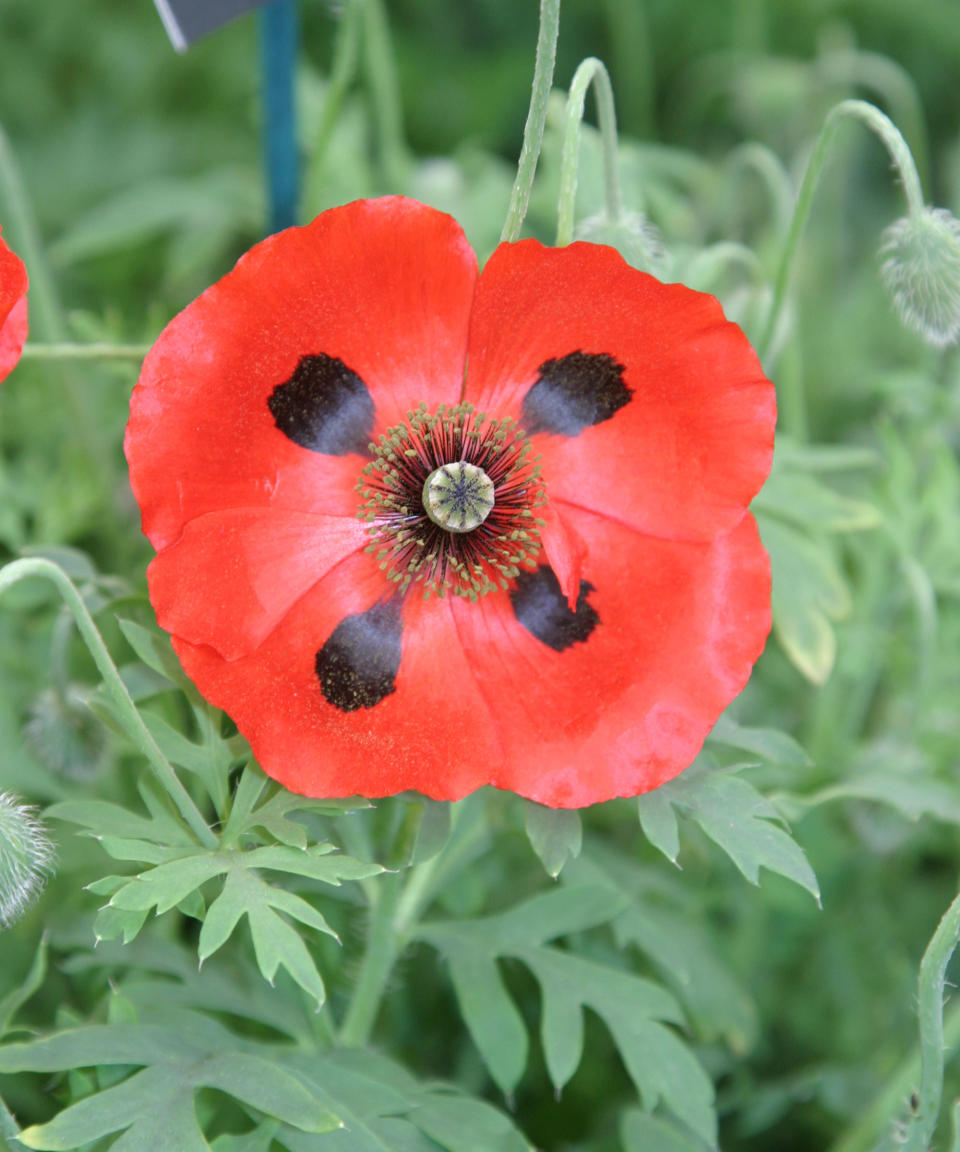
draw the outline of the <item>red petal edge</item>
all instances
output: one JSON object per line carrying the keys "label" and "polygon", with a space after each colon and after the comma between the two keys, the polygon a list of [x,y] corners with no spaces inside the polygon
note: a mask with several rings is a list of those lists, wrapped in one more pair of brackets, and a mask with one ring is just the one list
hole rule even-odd
{"label": "red petal edge", "polygon": [[579,242],[557,250],[529,240],[499,246],[482,272],[471,321],[466,399],[485,410],[520,419],[523,397],[536,380],[541,363],[577,351],[610,355],[624,367],[623,379],[632,392],[631,401],[607,421],[588,427],[575,437],[542,433],[534,435],[549,499],[577,505],[649,534],[669,539],[706,540],[735,526],[770,471],[776,414],[774,390],[740,328],[726,320],[716,299],[678,284],[665,284],[629,266],[613,248]]}
{"label": "red petal edge", "polygon": [[[302,356],[321,353],[340,359],[366,382],[376,407],[375,435],[424,400],[430,406],[459,401],[465,360],[467,328],[477,274],[476,259],[457,223],[451,217],[403,197],[356,202],[325,212],[308,225],[271,236],[250,250],[231,271],[170,322],[148,355],[133,394],[125,444],[134,494],[141,508],[144,530],[158,550],[172,544],[191,520],[206,513],[244,507],[264,507],[329,515],[354,515],[357,506],[351,483],[344,484],[343,459],[305,450],[278,431],[266,402],[275,387],[288,380]],[[364,464],[354,456],[354,479]]]}
{"label": "red petal edge", "polygon": [[18,361],[27,337],[27,299],[28,279],[25,267],[17,255],[11,251],[0,236],[0,381],[6,378]]}

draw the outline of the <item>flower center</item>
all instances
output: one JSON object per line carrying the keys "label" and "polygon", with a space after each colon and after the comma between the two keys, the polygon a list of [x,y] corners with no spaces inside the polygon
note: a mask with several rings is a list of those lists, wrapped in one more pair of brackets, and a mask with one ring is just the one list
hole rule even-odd
{"label": "flower center", "polygon": [[387,576],[404,593],[413,583],[422,583],[425,595],[450,593],[474,599],[496,588],[506,589],[523,568],[534,569],[541,542],[534,510],[546,500],[527,436],[513,420],[491,420],[467,403],[428,412],[425,405],[407,415],[407,421],[389,429],[371,449],[374,457],[364,469],[356,486],[362,500],[357,515],[370,523],[371,550]]}
{"label": "flower center", "polygon": [[430,473],[423,485],[422,498],[423,507],[432,522],[447,531],[458,533],[470,532],[481,525],[495,505],[493,483],[483,469],[462,459],[442,466]]}

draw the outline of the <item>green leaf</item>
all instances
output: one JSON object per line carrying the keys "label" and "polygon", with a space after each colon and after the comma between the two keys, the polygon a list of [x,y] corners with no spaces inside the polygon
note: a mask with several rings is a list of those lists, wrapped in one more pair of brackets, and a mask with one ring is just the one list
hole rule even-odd
{"label": "green leaf", "polygon": [[713,1086],[687,1048],[662,1022],[680,1023],[683,1016],[674,998],[660,986],[622,970],[548,945],[544,942],[606,922],[624,909],[626,900],[610,887],[582,886],[559,889],[530,899],[500,915],[472,921],[436,922],[420,926],[416,934],[445,954],[466,1025],[500,1089],[509,1095],[517,1085],[525,1067],[527,1046],[521,1017],[504,986],[497,964],[502,957],[519,960],[532,972],[540,985],[543,1001],[541,1035],[548,1071],[558,1091],[569,1080],[579,1063],[583,1044],[583,1008],[588,1007],[604,1020],[648,1109],[662,1099],[708,1140],[715,1139],[716,1121],[712,1106]]}
{"label": "green leaf", "polygon": [[525,827],[531,846],[541,861],[548,874],[556,880],[568,859],[579,857],[582,845],[582,826],[579,812],[574,810],[551,809],[530,801],[524,801]]}
{"label": "green leaf", "polygon": [[621,1119],[620,1130],[623,1152],[707,1152],[708,1145],[671,1120],[636,1109],[624,1111]]}
{"label": "green leaf", "polygon": [[728,854],[738,868],[751,883],[758,884],[760,867],[779,873],[806,889],[819,903],[819,887],[814,873],[802,850],[780,823],[782,819],[779,812],[752,785],[729,770],[718,770],[696,766],[661,786],[656,792],[640,798],[639,810],[642,823],[649,796],[659,795],[661,804],[670,804],[698,823],[705,833]]}
{"label": "green leaf", "polygon": [[125,638],[139,659],[154,671],[175,684],[182,685],[186,679],[179,661],[171,646],[169,636],[157,629],[148,628],[131,619],[117,617],[117,622]]}
{"label": "green leaf", "polygon": [[638,797],[638,813],[643,832],[652,845],[661,851],[675,865],[679,854],[679,828],[675,812],[669,797],[661,787]]}
{"label": "green leaf", "polygon": [[753,754],[770,763],[794,767],[810,766],[811,759],[800,744],[785,732],[777,729],[745,727],[738,724],[724,712],[711,732],[707,740]]}
{"label": "green leaf", "polygon": [[38,991],[45,979],[47,968],[47,946],[46,939],[44,936],[39,942],[30,969],[20,984],[0,999],[0,1040],[10,1031],[11,1022],[20,1007]]}
{"label": "green leaf", "polygon": [[808,535],[771,517],[758,516],[762,539],[770,554],[773,578],[772,605],[774,629],[787,655],[802,674],[815,684],[824,684],[833,668],[836,652],[836,640],[832,624],[849,614],[851,603],[848,587],[835,559],[832,546],[824,537]]}
{"label": "green leaf", "polygon": [[41,1039],[0,1048],[0,1071],[52,1071],[91,1066],[143,1065],[140,1071],[63,1109],[52,1121],[26,1129],[19,1138],[26,1146],[48,1152],[66,1152],[115,1133],[124,1132],[113,1148],[186,1152],[209,1148],[196,1116],[194,1094],[198,1088],[213,1088],[230,1095],[257,1120],[262,1113],[306,1133],[321,1133],[338,1129],[341,1121],[302,1079],[281,1066],[283,1049],[262,1045],[259,1053],[239,1049],[231,1034],[208,1018],[187,1014],[181,1018],[180,1030],[147,1024],[88,1026],[54,1034]]}

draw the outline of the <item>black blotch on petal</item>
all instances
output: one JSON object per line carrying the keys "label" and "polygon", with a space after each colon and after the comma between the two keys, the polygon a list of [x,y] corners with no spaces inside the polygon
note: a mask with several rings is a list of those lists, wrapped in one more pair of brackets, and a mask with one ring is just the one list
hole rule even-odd
{"label": "black blotch on petal", "polygon": [[392,600],[377,604],[362,614],[350,615],[340,622],[316,655],[315,670],[324,696],[329,703],[345,712],[373,707],[395,691],[395,680],[400,665],[402,624],[398,602]]}
{"label": "black blotch on petal", "polygon": [[608,354],[593,354],[577,351],[563,357],[546,361],[538,368],[539,376],[522,401],[523,425],[529,433],[544,431],[575,437],[586,427],[608,420],[630,401],[632,393],[623,380],[624,367]]}
{"label": "black blotch on petal", "polygon": [[332,455],[366,452],[371,438],[374,418],[374,404],[365,382],[338,358],[317,354],[302,357],[289,381],[277,386],[267,401],[278,429],[301,447]]}
{"label": "black blotch on petal", "polygon": [[540,566],[533,572],[520,572],[510,596],[517,621],[539,640],[559,653],[576,643],[585,642],[599,623],[599,614],[588,602],[588,594],[595,589],[590,583],[581,581],[575,611],[571,611],[562,593],[556,575],[549,566]]}

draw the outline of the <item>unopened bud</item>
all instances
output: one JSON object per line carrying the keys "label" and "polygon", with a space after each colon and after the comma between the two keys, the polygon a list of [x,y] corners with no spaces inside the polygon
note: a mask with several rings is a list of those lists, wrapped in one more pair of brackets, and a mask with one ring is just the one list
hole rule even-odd
{"label": "unopened bud", "polygon": [[53,865],[54,851],[50,838],[35,809],[20,802],[13,794],[0,792],[0,928],[7,927],[20,917],[42,890]]}
{"label": "unopened bud", "polygon": [[949,211],[939,208],[924,208],[897,221],[885,230],[880,252],[883,257],[882,276],[902,320],[931,344],[941,348],[952,343],[960,336],[960,222]]}

